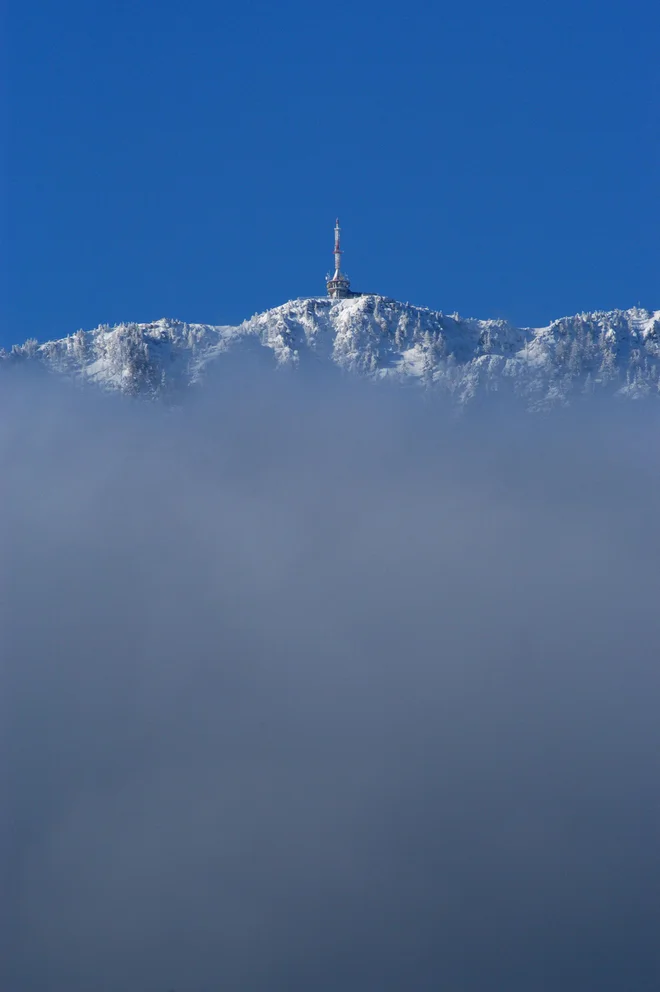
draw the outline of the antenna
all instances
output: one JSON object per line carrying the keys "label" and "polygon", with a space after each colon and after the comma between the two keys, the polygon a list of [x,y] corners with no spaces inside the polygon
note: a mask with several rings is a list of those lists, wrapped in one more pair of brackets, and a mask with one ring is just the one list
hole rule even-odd
{"label": "antenna", "polygon": [[348,278],[341,270],[341,257],[343,253],[341,246],[341,230],[339,222],[339,218],[336,218],[334,233],[334,274],[326,283],[329,297],[334,298],[347,298],[353,295],[350,289],[350,283]]}

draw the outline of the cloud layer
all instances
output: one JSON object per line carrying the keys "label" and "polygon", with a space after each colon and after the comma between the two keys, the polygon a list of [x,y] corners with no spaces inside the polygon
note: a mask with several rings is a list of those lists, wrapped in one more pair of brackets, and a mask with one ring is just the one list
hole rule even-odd
{"label": "cloud layer", "polygon": [[656,988],[659,976],[660,868],[658,855],[660,736],[657,720],[660,556],[658,422],[648,410],[579,412],[539,422],[501,411],[458,422],[412,395],[334,382],[248,375],[238,367],[225,372],[211,398],[172,413],[26,382],[5,389],[0,430],[2,643],[3,923],[7,989],[18,992],[186,992],[367,989],[538,992]]}

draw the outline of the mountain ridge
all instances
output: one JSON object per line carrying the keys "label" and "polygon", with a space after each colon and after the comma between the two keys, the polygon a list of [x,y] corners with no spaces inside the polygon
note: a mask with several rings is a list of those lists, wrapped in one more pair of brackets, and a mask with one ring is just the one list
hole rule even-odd
{"label": "mountain ridge", "polygon": [[543,327],[516,327],[502,319],[464,318],[373,294],[342,300],[319,297],[299,298],[249,318],[238,325],[209,325],[162,318],[154,322],[104,325],[40,344],[34,339],[0,354],[4,367],[32,361],[49,370],[132,395],[173,398],[203,383],[222,356],[239,347],[255,348],[271,358],[274,367],[303,367],[310,361],[328,363],[347,372],[372,378],[407,382],[446,392],[459,404],[466,404],[484,392],[510,391],[533,409],[569,403],[574,395],[605,389],[631,399],[660,394],[660,312],[640,308],[584,313],[558,319]]}

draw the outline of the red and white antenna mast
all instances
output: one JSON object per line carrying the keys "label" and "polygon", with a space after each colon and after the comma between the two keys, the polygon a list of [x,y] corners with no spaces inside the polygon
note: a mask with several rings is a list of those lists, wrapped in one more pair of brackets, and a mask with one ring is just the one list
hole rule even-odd
{"label": "red and white antenna mast", "polygon": [[340,239],[341,229],[339,223],[339,219],[337,217],[334,231],[335,237],[334,247],[335,267],[335,273],[334,278],[337,279],[341,274],[341,260],[342,250],[340,246]]}

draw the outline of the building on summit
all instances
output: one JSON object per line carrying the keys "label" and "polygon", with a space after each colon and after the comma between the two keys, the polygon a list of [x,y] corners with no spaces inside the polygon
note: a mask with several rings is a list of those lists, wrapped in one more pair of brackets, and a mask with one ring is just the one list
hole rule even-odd
{"label": "building on summit", "polygon": [[340,235],[341,231],[338,218],[337,218],[334,231],[335,235],[334,252],[335,264],[334,275],[328,276],[326,284],[329,298],[338,299],[343,299],[361,296],[364,294],[350,289],[350,281],[347,275],[341,271],[341,255],[343,254],[340,244]]}

